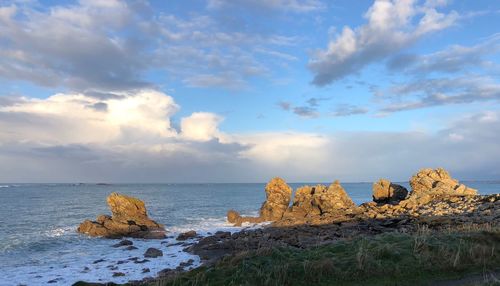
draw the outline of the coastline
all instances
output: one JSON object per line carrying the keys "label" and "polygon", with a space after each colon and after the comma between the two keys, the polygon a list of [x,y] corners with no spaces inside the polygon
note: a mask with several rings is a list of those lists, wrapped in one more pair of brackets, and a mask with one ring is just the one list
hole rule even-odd
{"label": "coastline", "polygon": [[[261,207],[259,217],[243,217],[233,210],[228,211],[228,221],[237,225],[250,222],[272,221],[271,223],[255,229],[245,229],[235,232],[219,231],[211,235],[197,238],[196,242],[186,246],[183,251],[200,257],[200,266],[186,272],[185,269],[167,269],[159,273],[158,278],[130,281],[128,285],[232,285],[249,284],[268,285],[307,285],[304,277],[295,277],[297,265],[319,260],[327,264],[328,271],[338,271],[330,264],[336,264],[339,259],[338,255],[352,257],[341,276],[321,275],[323,270],[312,269],[318,273],[318,284],[335,281],[347,285],[366,282],[372,279],[374,283],[391,281],[390,277],[380,276],[380,265],[399,261],[403,273],[393,272],[414,282],[430,282],[445,279],[457,279],[457,274],[473,275],[480,270],[492,276],[493,282],[500,264],[500,199],[500,194],[482,195],[455,180],[443,169],[424,169],[410,179],[411,193],[401,186],[382,179],[374,184],[373,201],[355,205],[337,181],[329,186],[305,186],[298,189],[290,207],[292,190],[281,178],[273,178],[266,187],[266,200]],[[374,256],[377,272],[372,273],[360,265],[360,255]],[[388,257],[378,256],[381,252],[363,254],[365,245],[373,245],[375,249],[383,248],[382,252],[388,252]],[[411,267],[415,260],[431,260],[429,265],[422,264],[413,271]],[[323,252],[338,246],[343,250],[324,258]],[[366,276],[352,277],[360,266]],[[393,253],[391,249],[398,245],[400,249]],[[289,261],[282,261],[282,256],[289,257]],[[82,282],[76,285],[89,285]],[[279,268],[284,264],[286,269]],[[265,274],[268,269],[271,274]]]}

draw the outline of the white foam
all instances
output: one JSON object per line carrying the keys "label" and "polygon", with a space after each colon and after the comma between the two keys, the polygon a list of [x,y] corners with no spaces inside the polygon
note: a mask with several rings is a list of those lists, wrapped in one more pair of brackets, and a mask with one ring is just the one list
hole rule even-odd
{"label": "white foam", "polygon": [[[53,285],[70,285],[78,281],[95,282],[104,282],[125,283],[132,280],[140,280],[147,277],[155,277],[159,271],[166,269],[174,269],[182,263],[191,259],[195,262],[185,270],[200,266],[200,258],[183,251],[186,245],[174,245],[180,242],[175,239],[180,233],[190,230],[195,230],[200,234],[204,236],[217,231],[226,231],[235,232],[243,228],[247,229],[260,227],[264,224],[245,224],[241,227],[234,227],[227,223],[225,218],[205,218],[184,226],[173,227],[169,229],[168,238],[163,240],[152,240],[130,239],[138,249],[132,250],[111,247],[120,240],[98,239],[92,239],[75,235],[75,226],[57,228],[46,232],[45,236],[55,240],[62,239],[68,240],[72,243],[68,250],[54,251],[53,255],[60,256],[42,259],[33,265],[17,265],[0,270],[0,277],[6,280],[0,281],[0,286],[15,285],[47,285],[47,281],[56,280]],[[144,259],[144,253],[150,246],[163,251],[163,256],[156,258],[146,258],[150,261],[141,264],[137,264],[127,259],[136,257],[140,260]],[[113,277],[113,273],[122,272],[126,276]],[[143,268],[148,268],[150,273],[142,273]],[[92,263],[103,258],[104,262]],[[192,243],[192,239],[185,242]]]}

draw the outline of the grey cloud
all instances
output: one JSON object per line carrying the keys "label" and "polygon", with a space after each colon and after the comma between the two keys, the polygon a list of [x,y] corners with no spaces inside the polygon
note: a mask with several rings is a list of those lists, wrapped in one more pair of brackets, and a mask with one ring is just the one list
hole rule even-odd
{"label": "grey cloud", "polygon": [[313,117],[318,117],[319,115],[316,109],[312,107],[306,106],[298,106],[293,108],[293,112],[297,115],[304,117],[315,118]]}
{"label": "grey cloud", "polygon": [[[107,91],[124,90],[151,87],[153,84],[144,79],[147,72],[154,71],[160,74],[165,73],[171,80],[178,80],[192,86],[233,88],[245,86],[246,81],[253,77],[266,77],[271,65],[290,60],[293,55],[281,55],[275,48],[279,46],[295,44],[296,38],[270,33],[227,31],[215,20],[209,16],[191,15],[182,18],[166,14],[156,14],[146,3],[126,2],[117,2],[116,7],[102,8],[98,2],[82,2],[79,4],[54,6],[47,10],[41,10],[38,6],[29,4],[14,6],[11,12],[2,14],[0,29],[0,78],[27,81],[38,85],[52,87],[65,87],[71,90],[86,91],[90,88],[105,95]],[[262,49],[271,54],[278,55],[274,63],[265,62],[257,59],[252,52],[257,48]],[[213,75],[220,78],[209,79],[206,75]]]}
{"label": "grey cloud", "polygon": [[495,35],[474,46],[465,46],[455,45],[434,53],[426,55],[411,55],[405,54],[399,55],[391,59],[388,63],[389,70],[402,70],[412,75],[417,75],[428,74],[433,72],[454,73],[462,71],[469,67],[487,67],[490,63],[484,59],[486,56],[500,52],[500,35]]}
{"label": "grey cloud", "polygon": [[309,118],[314,118],[319,117],[320,114],[317,107],[320,107],[320,102],[327,101],[331,99],[331,97],[310,97],[305,103],[305,105],[299,106],[295,106],[291,104],[293,103],[282,101],[278,102],[278,106],[283,110],[290,111],[299,116]]}
{"label": "grey cloud", "polygon": [[392,102],[381,109],[382,112],[395,112],[422,108],[441,105],[469,103],[475,102],[495,100],[500,100],[500,83],[492,78],[484,76],[469,76],[465,77],[430,79],[419,79],[411,83],[394,86],[384,95],[385,99]]}
{"label": "grey cloud", "polygon": [[358,106],[346,104],[340,104],[342,105],[338,105],[334,112],[333,111],[332,116],[337,117],[342,117],[354,115],[364,114],[368,113],[369,110],[366,108]]}
{"label": "grey cloud", "polygon": [[259,10],[263,9],[268,10],[272,10],[286,12],[304,13],[318,11],[325,9],[326,5],[322,1],[316,0],[275,0],[271,1],[267,0],[208,0],[208,8],[213,9],[217,9],[231,7],[243,7],[247,9],[255,9]]}
{"label": "grey cloud", "polygon": [[276,104],[283,110],[287,111],[291,109],[291,103],[289,102],[283,101],[281,101]]}
{"label": "grey cloud", "polygon": [[335,38],[330,40],[326,49],[317,51],[312,55],[308,65],[314,76],[312,83],[318,86],[324,86],[350,75],[358,73],[366,66],[372,63],[383,60],[411,45],[425,35],[448,27],[454,24],[458,18],[458,14],[454,11],[447,13],[437,11],[435,7],[428,7],[424,8],[412,2],[394,1],[375,1],[365,15],[368,22],[366,24],[353,29],[346,26]]}
{"label": "grey cloud", "polygon": [[88,107],[98,111],[103,111],[103,112],[107,111],[108,105],[106,103],[102,102],[97,102],[99,103],[96,103],[92,105],[88,106]]}
{"label": "grey cloud", "polygon": [[[0,151],[0,181],[45,182],[221,182],[264,182],[275,176],[279,175],[291,182],[304,181],[331,181],[339,178],[342,182],[351,181],[374,181],[383,176],[395,181],[406,180],[421,167],[443,167],[449,170],[454,177],[463,180],[497,179],[500,175],[498,167],[500,132],[499,113],[491,111],[466,116],[458,119],[436,133],[408,132],[361,132],[337,133],[325,135],[326,143],[303,154],[301,148],[289,150],[292,159],[278,164],[252,161],[241,157],[240,152],[250,147],[237,144],[223,144],[215,140],[203,143],[192,143],[185,148],[171,149],[169,144],[165,149],[153,153],[141,149],[107,148],[97,145],[44,146],[35,142],[4,142]],[[324,164],[309,162],[305,164],[292,164],[296,156],[322,158],[326,162],[336,162],[325,168]]]}

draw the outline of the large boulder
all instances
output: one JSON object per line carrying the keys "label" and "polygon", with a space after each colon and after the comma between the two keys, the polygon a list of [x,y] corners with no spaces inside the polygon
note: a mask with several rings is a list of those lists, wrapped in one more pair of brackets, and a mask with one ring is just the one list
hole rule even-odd
{"label": "large boulder", "polygon": [[116,193],[113,193],[108,196],[107,201],[113,216],[101,215],[97,217],[96,221],[85,220],[78,228],[77,231],[91,236],[97,236],[109,238],[131,237],[142,238],[165,238],[165,231],[164,227],[148,217],[144,202],[139,199]]}
{"label": "large boulder", "polygon": [[340,184],[338,180],[327,187],[323,185],[309,186],[304,186],[297,189],[292,207],[290,209],[287,215],[298,216],[320,216],[326,214],[335,214],[345,212],[345,211],[354,209],[357,207]]}
{"label": "large boulder", "polygon": [[398,184],[391,183],[389,180],[384,179],[380,179],[380,180],[374,183],[372,188],[373,192],[373,201],[379,203],[383,203],[398,202],[405,199],[408,194],[408,190],[404,187]]}
{"label": "large boulder", "polygon": [[266,200],[263,204],[260,210],[260,216],[263,220],[270,221],[275,221],[281,219],[286,210],[288,209],[290,201],[291,201],[292,189],[283,179],[277,177],[272,179],[265,187],[266,196]]}
{"label": "large boulder", "polygon": [[434,170],[430,168],[426,168],[421,170],[410,179],[410,185],[412,189],[412,196],[418,195],[419,196],[428,194],[438,196],[470,196],[477,195],[477,190],[468,187],[458,182],[458,180],[452,178],[448,172],[442,168],[439,168]]}
{"label": "large boulder", "polygon": [[442,168],[435,169],[427,168],[421,170],[409,179],[412,190],[407,200],[402,201],[400,204],[406,208],[412,208],[429,203],[433,200],[460,196],[460,197],[477,195],[477,190],[468,187],[458,182],[458,180],[452,178],[448,172]]}

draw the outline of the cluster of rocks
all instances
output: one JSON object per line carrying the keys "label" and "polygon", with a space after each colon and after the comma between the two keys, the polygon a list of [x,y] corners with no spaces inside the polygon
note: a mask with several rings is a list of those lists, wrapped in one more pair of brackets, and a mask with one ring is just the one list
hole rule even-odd
{"label": "cluster of rocks", "polygon": [[160,239],[165,238],[165,231],[164,227],[148,217],[144,202],[139,199],[116,193],[111,193],[107,198],[107,203],[112,213],[112,216],[106,215],[99,215],[95,221],[86,220],[78,227],[77,231],[92,236],[111,238],[132,237],[137,238]]}
{"label": "cluster of rocks", "polygon": [[231,234],[221,234],[205,237],[187,250],[208,261],[227,254],[254,249],[279,246],[289,246],[302,248],[329,243],[342,238],[374,234],[389,231],[412,232],[424,225],[430,228],[441,229],[448,229],[487,225],[493,227],[500,227],[500,194],[484,196],[478,195],[477,191],[454,180],[445,169],[423,169],[410,178],[411,193],[404,187],[383,178],[373,184],[373,201],[356,206],[337,180],[328,187],[323,185],[298,187],[292,202],[292,189],[280,178],[273,178],[266,187],[266,199],[261,208],[259,217],[255,218],[242,217],[234,210],[228,211],[228,221],[240,226],[242,222],[273,221],[269,226],[254,230],[245,230]]}
{"label": "cluster of rocks", "polygon": [[[440,168],[436,169],[422,169],[410,179],[411,192],[401,185],[393,183],[386,179],[381,179],[373,184],[373,202],[365,203],[359,206],[355,204],[337,180],[329,186],[320,185],[312,186],[304,186],[297,189],[291,206],[292,190],[282,178],[273,178],[266,186],[266,199],[260,210],[260,216],[256,218],[241,217],[235,210],[228,211],[228,221],[240,226],[242,222],[250,222],[273,221],[273,226],[308,225],[317,225],[372,218],[383,219],[391,216],[410,215],[419,215],[421,208],[434,201],[448,199],[457,200],[461,197],[471,197],[477,195],[477,191],[464,185],[453,179],[446,170]],[[442,210],[439,215],[446,212]]]}

